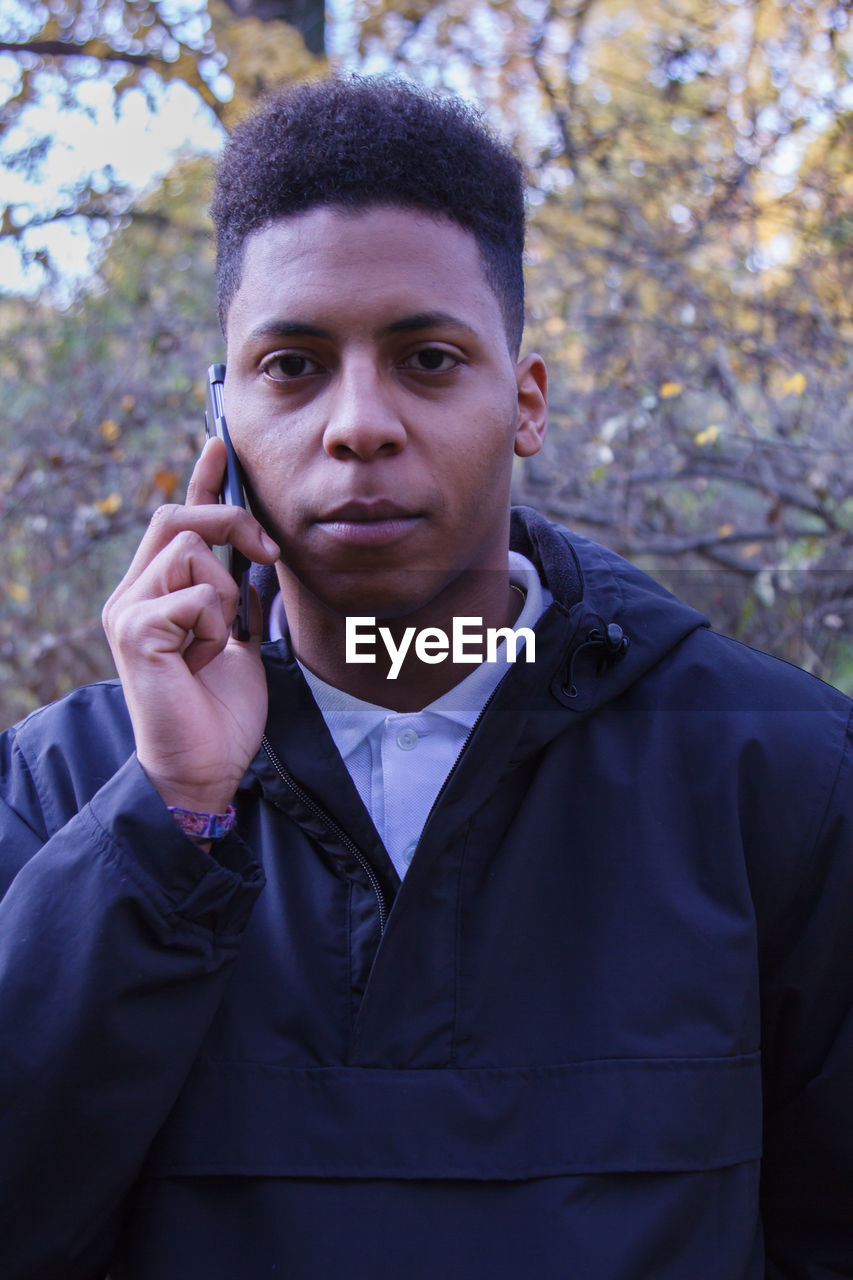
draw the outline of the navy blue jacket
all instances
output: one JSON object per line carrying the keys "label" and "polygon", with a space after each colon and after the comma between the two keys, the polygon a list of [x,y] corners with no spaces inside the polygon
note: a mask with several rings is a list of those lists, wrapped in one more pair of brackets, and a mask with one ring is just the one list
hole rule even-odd
{"label": "navy blue jacket", "polygon": [[11,1280],[224,1280],[276,1276],[299,1280],[570,1280],[836,1280],[853,1275],[853,765],[849,700],[813,678],[710,631],[701,617],[614,555],[522,511],[514,516],[514,545],[539,563],[556,600],[537,627],[537,662],[513,667],[486,708],[431,814],[402,887],[286,645],[264,646],[271,701],[267,737],[237,796],[240,829],[205,853],[182,835],[135,761],[129,720],[116,682],[86,688],[33,716],[3,738],[0,887],[0,1276]]}

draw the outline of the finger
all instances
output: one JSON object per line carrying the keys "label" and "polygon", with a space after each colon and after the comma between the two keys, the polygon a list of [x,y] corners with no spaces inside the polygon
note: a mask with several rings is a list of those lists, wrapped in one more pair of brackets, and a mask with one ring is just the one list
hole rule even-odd
{"label": "finger", "polygon": [[104,628],[110,641],[120,630],[123,615],[148,601],[167,597],[189,587],[207,584],[217,593],[223,613],[235,616],[239,591],[230,574],[200,535],[190,530],[182,530],[146,565],[139,560],[139,573],[129,573],[104,606],[102,617]]}
{"label": "finger", "polygon": [[224,615],[221,608],[216,608],[212,602],[200,610],[191,630],[192,637],[190,642],[183,651],[183,659],[191,674],[195,675],[224,650],[231,636],[231,624],[233,620]]}
{"label": "finger", "polygon": [[209,584],[215,589],[226,611],[235,606],[238,593],[237,585],[226,567],[201,535],[194,530],[183,529],[172,538],[143,571],[125,594],[129,601],[165,596],[194,585]]}
{"label": "finger", "polygon": [[[187,507],[220,504],[223,480],[226,472],[227,450],[224,441],[218,438],[212,438],[207,441],[193,470],[188,487]],[[261,538],[268,551],[278,558],[280,549],[256,521]],[[257,561],[257,556],[248,557]]]}
{"label": "finger", "polygon": [[131,588],[158,555],[185,532],[197,535],[208,546],[231,544],[252,561],[259,563],[273,563],[280,555],[279,549],[250,513],[240,508],[218,504],[205,506],[183,506],[167,504],[156,510],[125,576],[113,595],[119,596]]}
{"label": "finger", "polygon": [[144,658],[144,670],[156,670],[163,659],[172,663],[177,655],[195,672],[208,662],[224,648],[230,634],[230,620],[223,611],[221,599],[215,589],[208,583],[200,583],[168,595],[144,600],[126,609],[116,618],[113,637],[117,642],[115,652],[119,673],[124,678],[132,669],[125,663]]}
{"label": "finger", "polygon": [[210,505],[218,503],[226,468],[227,454],[225,442],[218,438],[209,438],[194,466],[187,489],[186,506]]}
{"label": "finger", "polygon": [[[200,630],[198,626],[193,627],[191,638],[183,653],[184,660],[193,674],[199,671],[219,653],[224,646],[220,641],[220,634],[212,614],[205,613],[204,618],[200,619],[210,630]],[[227,626],[226,643],[230,640],[237,645],[249,644],[257,646],[262,638],[263,628],[263,616],[260,598],[256,588],[250,583],[249,590],[249,622],[250,634],[248,639],[244,641],[237,640],[233,633],[233,623],[237,611],[236,602],[239,591],[235,595],[235,603],[233,612],[226,607],[222,611],[222,617]]]}

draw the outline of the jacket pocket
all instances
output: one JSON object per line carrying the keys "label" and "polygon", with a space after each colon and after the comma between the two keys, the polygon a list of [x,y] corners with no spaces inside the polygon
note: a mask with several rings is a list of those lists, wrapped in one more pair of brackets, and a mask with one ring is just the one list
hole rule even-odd
{"label": "jacket pocket", "polygon": [[151,1153],[146,1172],[158,1176],[230,1175],[337,1178],[409,1178],[513,1180],[581,1173],[709,1170],[757,1159],[761,1153],[761,1089],[759,1053],[715,1059],[606,1060],[530,1068],[403,1070],[339,1067],[294,1069],[254,1063],[199,1060]]}

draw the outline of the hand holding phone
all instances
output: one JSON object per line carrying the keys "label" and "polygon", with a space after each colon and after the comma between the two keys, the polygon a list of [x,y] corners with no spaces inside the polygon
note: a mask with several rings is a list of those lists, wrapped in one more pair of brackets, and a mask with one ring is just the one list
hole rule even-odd
{"label": "hand holding phone", "polygon": [[[227,453],[227,461],[220,498],[223,503],[248,508],[243,471],[230,440],[223,405],[223,387],[226,369],[224,364],[210,365],[207,371],[205,422],[207,438],[218,437],[224,441]],[[250,561],[241,553],[229,545],[224,550],[225,563],[239,590],[239,604],[232,631],[235,638],[244,641],[250,639],[249,612],[250,591],[249,586]]]}
{"label": "hand holding phone", "polygon": [[[138,762],[166,804],[198,812],[223,813],[231,801],[260,742],[267,716],[267,684],[260,651],[260,626],[250,627],[258,602],[250,596],[247,571],[250,561],[273,565],[280,552],[249,511],[242,509],[239,463],[229,448],[221,402],[223,368],[210,370],[207,420],[210,434],[223,436],[226,448],[204,449],[195,464],[184,504],[166,503],[155,512],[127,571],[104,607],[103,620],[133,726]],[[213,550],[230,542],[243,553],[240,559],[232,555],[230,571]],[[235,627],[235,577],[240,585],[240,611]],[[223,486],[224,454],[230,459],[227,477]],[[216,505],[223,493],[229,505]]]}

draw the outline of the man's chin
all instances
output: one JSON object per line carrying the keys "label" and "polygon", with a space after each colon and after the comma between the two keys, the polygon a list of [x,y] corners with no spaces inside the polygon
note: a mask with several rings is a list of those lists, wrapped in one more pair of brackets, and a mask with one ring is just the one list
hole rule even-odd
{"label": "man's chin", "polygon": [[314,570],[290,575],[297,588],[297,601],[305,607],[319,607],[324,612],[341,617],[368,616],[388,622],[420,613],[443,591],[454,574],[444,570],[403,568],[394,570],[382,569]]}

